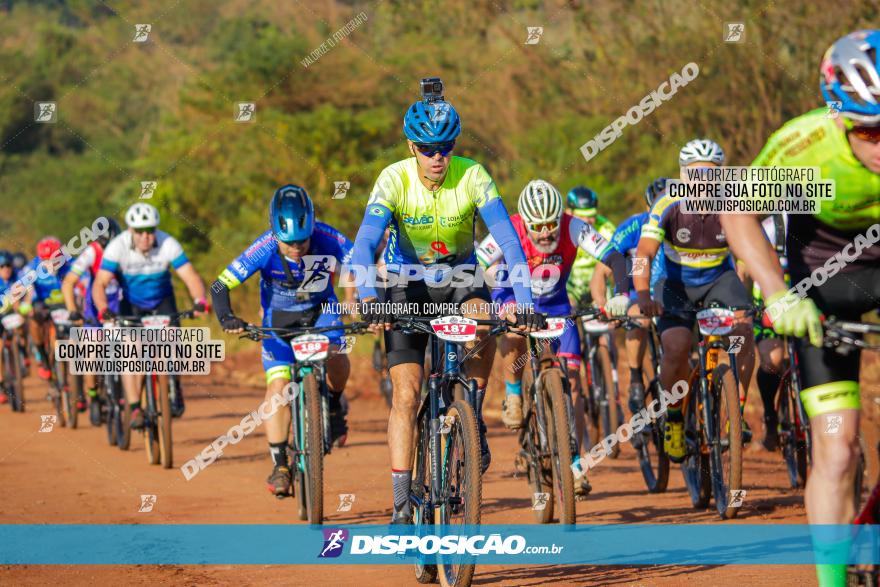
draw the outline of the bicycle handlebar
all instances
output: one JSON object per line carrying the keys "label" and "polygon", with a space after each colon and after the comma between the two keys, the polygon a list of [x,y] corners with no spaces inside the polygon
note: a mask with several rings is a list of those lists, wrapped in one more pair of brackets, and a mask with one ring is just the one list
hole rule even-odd
{"label": "bicycle handlebar", "polygon": [[320,327],[310,326],[289,328],[279,327],[262,327],[249,324],[245,326],[246,333],[238,337],[241,339],[247,338],[256,341],[274,337],[273,334],[279,338],[291,338],[298,335],[305,334],[314,334],[318,333],[342,330],[348,332],[363,332],[367,330],[368,324],[364,322],[358,322],[350,324],[343,324],[332,326],[324,326]]}

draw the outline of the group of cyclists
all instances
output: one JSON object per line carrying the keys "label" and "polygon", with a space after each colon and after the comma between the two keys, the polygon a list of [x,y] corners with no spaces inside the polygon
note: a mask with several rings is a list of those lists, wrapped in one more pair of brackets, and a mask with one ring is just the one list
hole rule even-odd
{"label": "group of cyclists", "polygon": [[[336,283],[346,285],[346,300],[359,299],[355,312],[383,339],[393,392],[388,426],[393,524],[413,524],[410,495],[416,415],[424,382],[427,334],[397,329],[392,303],[448,304],[472,319],[503,318],[523,333],[545,329],[547,316],[569,316],[576,308],[598,307],[610,318],[630,316],[646,327],[626,331],[625,355],[630,374],[629,407],[634,414],[644,403],[646,337],[653,322],[663,351],[658,371],[663,390],[688,377],[696,310],[714,303],[731,309],[753,306],[753,295],[744,282],[758,285],[765,306],[784,305],[769,327],[738,309],[731,334],[743,337],[737,368],[743,405],[759,351],[757,381],[764,409],[764,447],[775,451],[778,441],[775,404],[784,358],[779,336],[796,337],[805,411],[814,421],[812,466],[805,495],[810,524],[848,524],[854,517],[852,490],[859,451],[859,352],[840,355],[822,345],[822,315],[857,321],[880,306],[880,246],[863,246],[837,273],[798,295],[789,286],[808,277],[880,220],[880,29],[853,32],[834,43],[822,59],[820,88],[825,100],[840,102],[835,118],[823,107],[793,119],[772,135],[751,165],[815,167],[836,183],[836,199],[824,202],[816,215],[792,215],[780,221],[785,231],[774,231],[774,221],[741,214],[685,214],[681,199],[669,196],[664,177],[651,182],[645,190],[646,208],[616,227],[598,212],[599,196],[585,185],[572,188],[564,199],[556,185],[543,179],[530,180],[519,195],[516,214],[509,215],[491,176],[479,162],[453,154],[462,128],[458,112],[444,96],[438,79],[423,80],[423,98],[407,108],[402,126],[410,156],[385,168],[376,180],[354,241],[316,217],[313,201],[303,187],[289,183],[273,192],[267,227],[212,283],[210,305],[203,282],[174,238],[158,229],[159,213],[151,204],[137,203],[126,212],[127,231],[115,225],[72,262],[65,262],[48,278],[38,278],[25,297],[4,309],[30,316],[29,338],[41,377],[49,377],[41,325],[51,307],[64,306],[72,319],[96,326],[117,316],[176,312],[170,269],[177,271],[199,311],[213,310],[226,333],[241,333],[249,326],[233,309],[230,291],[259,272],[262,327],[283,329],[298,326],[341,327],[325,333],[336,349],[341,345],[343,319],[331,278],[320,287],[302,287],[315,277],[306,257],[334,258]],[[508,333],[498,343],[504,379],[503,424],[514,430],[523,425],[522,369],[516,364],[525,351],[524,339]],[[481,409],[497,346],[481,326],[464,369],[477,383],[477,413],[483,473],[492,461]],[[289,412],[281,409],[265,422],[272,467],[268,489],[279,498],[294,492],[288,453]],[[331,437],[341,445],[347,436],[345,389],[352,368],[346,353],[330,354],[327,364]],[[292,379],[293,350],[281,338],[269,336],[261,342],[267,400],[281,393]],[[560,362],[566,364],[574,414],[584,413],[579,329],[567,327],[553,345]],[[22,258],[0,251],[0,293],[40,263],[61,254],[59,240],[47,237],[39,242],[35,259],[21,267]],[[679,150],[678,162],[684,182],[686,169],[722,166],[729,162],[719,142],[697,137]],[[664,451],[674,463],[686,457],[685,428],[680,401],[668,407],[663,434]],[[378,265],[387,277],[421,267],[418,277],[391,281],[352,279],[347,269]],[[819,585],[842,585],[846,574],[843,565],[818,565]],[[573,418],[573,455],[585,454],[583,418]],[[843,420],[840,434],[823,434],[820,419],[833,413]],[[126,400],[139,412],[137,378],[125,378]],[[489,231],[481,243],[474,240],[477,213]],[[575,493],[585,497],[591,487],[585,475],[576,478]],[[475,279],[449,282],[452,268]],[[501,276],[490,289],[480,274]],[[183,414],[183,397],[174,398],[175,415]],[[558,279],[543,279],[549,266]],[[744,430],[743,443],[751,442],[751,430]]]}

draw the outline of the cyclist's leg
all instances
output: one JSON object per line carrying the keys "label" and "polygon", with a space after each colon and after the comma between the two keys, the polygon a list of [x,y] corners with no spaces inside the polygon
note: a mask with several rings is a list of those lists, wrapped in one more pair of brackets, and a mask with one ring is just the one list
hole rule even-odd
{"label": "cyclist's leg", "polygon": [[[409,523],[412,519],[412,511],[409,496],[412,472],[416,420],[422,382],[424,377],[423,368],[428,338],[426,334],[407,334],[393,330],[384,332],[384,338],[388,365],[393,387],[392,402],[388,424],[388,443],[390,456],[393,498],[392,522]],[[430,301],[424,282],[414,282],[405,287],[397,286],[388,290],[388,300],[392,302],[410,302],[423,304]]]}
{"label": "cyclist's leg", "polygon": [[[344,445],[347,439],[348,428],[346,418],[348,410],[343,394],[351,369],[348,354],[331,353],[326,362],[327,380],[327,385],[330,396],[329,401],[329,415],[331,430],[331,437],[340,447]],[[320,327],[342,325],[340,317],[337,313],[325,312],[320,314],[314,325]],[[340,330],[323,333],[330,339],[331,344],[337,349],[341,346],[344,332]]]}
{"label": "cyclist's leg", "polygon": [[[500,339],[500,351],[502,368],[505,387],[505,398],[502,404],[502,421],[508,428],[516,429],[521,428],[523,421],[522,377],[524,368],[529,358],[526,351],[527,345],[526,339],[516,334],[505,334]],[[506,305],[515,303],[512,290],[496,289],[491,293],[494,303],[506,309]],[[506,312],[499,311],[500,316]]]}
{"label": "cyclist's leg", "polygon": [[47,324],[50,319],[44,303],[40,302],[33,302],[33,317],[28,323],[28,330],[31,344],[38,354],[38,375],[42,378],[48,380],[50,376],[48,360],[48,356],[46,348],[47,336]]}
{"label": "cyclist's leg", "polygon": [[[291,474],[287,451],[290,426],[290,410],[284,407],[275,411],[268,419],[264,420],[270,456],[272,460],[273,468],[267,480],[268,490],[277,497],[292,494]],[[262,341],[262,363],[266,376],[267,388],[264,401],[271,405],[285,405],[287,401],[279,403],[282,395],[292,379],[291,366],[294,360],[292,350],[287,343],[279,339],[270,338]]]}
{"label": "cyclist's leg", "polygon": [[[860,412],[859,379],[860,356],[857,351],[841,354],[832,349],[812,347],[803,340],[798,340],[798,354],[803,386],[801,397],[811,425],[812,465],[805,492],[808,521],[812,524],[850,524],[855,514],[853,496],[855,474],[860,452],[858,437]],[[833,315],[841,319],[858,321],[863,314],[877,308],[876,300],[880,298],[880,269],[870,268],[853,273],[839,273],[820,285],[813,287],[806,292],[825,315]],[[821,586],[844,584],[845,565],[819,565],[817,569]],[[839,536],[814,536],[814,545],[818,551],[849,548],[848,531]],[[803,276],[793,275],[793,282],[797,284]]]}
{"label": "cyclist's leg", "polygon": [[756,378],[763,405],[765,430],[764,447],[771,451],[776,450],[778,443],[778,419],[776,409],[776,397],[784,370],[783,358],[784,354],[782,339],[764,331],[772,329],[765,329],[756,324],[755,328],[759,361],[759,366]]}
{"label": "cyclist's leg", "polygon": [[[629,409],[633,415],[642,408],[645,391],[644,384],[644,374],[642,368],[647,349],[647,330],[650,322],[646,319],[637,320],[642,327],[628,330],[625,335],[625,345],[630,376],[629,393]],[[631,305],[627,313],[631,316],[637,316],[641,313],[638,305]],[[635,300],[635,292],[631,292],[630,298]]]}
{"label": "cyclist's leg", "polygon": [[[574,485],[575,494],[580,498],[584,497],[590,493],[592,488],[587,478],[586,472],[582,466],[573,466],[580,461],[581,452],[588,452],[592,447],[580,446],[585,434],[585,400],[580,377],[581,357],[580,353],[581,343],[577,324],[571,321],[567,321],[565,329],[560,337],[556,339],[554,344],[558,345],[557,354],[560,360],[565,362],[566,371],[571,397],[567,407],[571,421],[569,442],[571,449],[573,471],[575,472]],[[551,314],[571,313],[571,307],[565,307],[563,312],[552,312]]]}

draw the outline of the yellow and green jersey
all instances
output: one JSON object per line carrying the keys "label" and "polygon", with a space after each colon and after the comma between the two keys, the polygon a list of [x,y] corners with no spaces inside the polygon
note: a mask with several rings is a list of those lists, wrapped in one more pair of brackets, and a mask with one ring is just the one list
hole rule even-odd
{"label": "yellow and green jersey", "polygon": [[[577,300],[585,297],[590,292],[590,284],[598,259],[583,250],[579,249],[573,265],[571,271],[568,281],[567,290],[570,296]],[[616,226],[602,215],[597,215],[594,227],[606,240],[610,241],[616,230]]]}

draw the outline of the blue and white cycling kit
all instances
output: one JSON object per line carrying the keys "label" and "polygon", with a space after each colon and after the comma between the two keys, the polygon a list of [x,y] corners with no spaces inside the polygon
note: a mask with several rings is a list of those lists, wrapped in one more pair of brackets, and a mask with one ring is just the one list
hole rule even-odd
{"label": "blue and white cycling kit", "polygon": [[66,260],[54,274],[49,275],[46,269],[54,265],[55,261],[46,261],[43,270],[38,270],[39,265],[44,262],[35,256],[21,271],[22,276],[26,275],[31,271],[36,272],[36,276],[32,286],[33,288],[32,303],[42,303],[48,306],[60,305],[64,304],[64,300],[61,288],[62,281],[71,268],[70,260]]}
{"label": "blue and white cycling kit", "polygon": [[[288,326],[287,322],[295,315],[315,316],[316,320],[311,325],[319,327],[341,325],[340,315],[335,307],[337,300],[333,287],[333,274],[343,265],[349,262],[353,243],[338,230],[322,222],[316,222],[308,251],[299,262],[282,256],[272,232],[268,230],[258,238],[222,272],[218,279],[231,290],[259,272],[263,326]],[[268,382],[279,377],[290,378],[289,366],[295,361],[289,340],[273,337],[262,341],[262,361]],[[333,344],[340,344],[343,330],[324,332]]]}
{"label": "blue and white cycling kit", "polygon": [[[635,256],[643,224],[647,223],[650,215],[648,211],[631,216],[618,226],[611,239],[612,246],[627,258],[628,268],[632,274],[632,263]],[[650,290],[653,294],[655,284],[661,279],[665,277],[665,271],[664,254],[662,250],[663,245],[661,242],[661,249],[654,258],[651,267]],[[636,300],[636,292],[631,282],[629,294],[631,300]]]}
{"label": "blue and white cycling kit", "polygon": [[189,262],[179,242],[173,237],[157,229],[155,245],[146,254],[134,248],[131,231],[124,231],[108,243],[99,268],[115,274],[122,288],[124,298],[133,306],[148,310],[154,310],[162,301],[173,297],[173,288],[170,268],[178,269]]}

